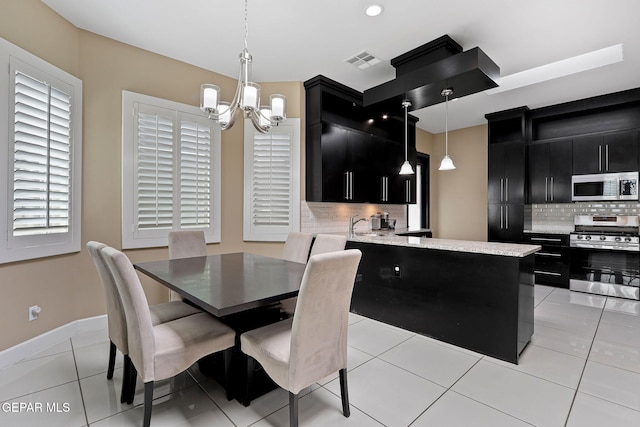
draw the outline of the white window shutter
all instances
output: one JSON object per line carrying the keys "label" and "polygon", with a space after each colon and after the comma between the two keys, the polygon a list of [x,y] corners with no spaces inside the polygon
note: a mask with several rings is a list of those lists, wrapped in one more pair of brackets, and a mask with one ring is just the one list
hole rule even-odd
{"label": "white window shutter", "polygon": [[197,117],[192,117],[182,114],[180,133],[180,223],[182,228],[206,227],[210,224],[211,216],[211,171],[212,167],[211,160],[211,143],[212,137],[209,124],[203,124],[199,122]]}
{"label": "white window shutter", "polygon": [[166,246],[169,230],[196,229],[204,231],[207,243],[220,242],[220,216],[219,212],[220,178],[220,130],[195,107],[131,92],[123,91],[123,215],[122,244],[124,249]]}
{"label": "white window shutter", "polygon": [[245,168],[244,241],[285,241],[289,232],[299,230],[300,189],[299,182],[299,144],[299,119],[287,119],[284,123],[271,128],[269,132],[264,134],[256,131],[249,121],[245,121]]}
{"label": "white window shutter", "polygon": [[13,236],[21,236],[60,233],[68,232],[70,213],[70,108],[71,104],[70,95],[54,88],[47,84],[17,71],[15,75],[15,105],[13,181]]}

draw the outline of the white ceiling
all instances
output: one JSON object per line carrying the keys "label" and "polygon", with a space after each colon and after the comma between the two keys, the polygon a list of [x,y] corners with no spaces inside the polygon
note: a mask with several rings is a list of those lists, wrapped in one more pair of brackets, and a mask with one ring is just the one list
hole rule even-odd
{"label": "white ceiling", "polygon": [[[449,130],[486,123],[484,114],[524,105],[535,108],[633,88],[640,87],[640,0],[320,0],[250,0],[248,11],[249,32],[248,47],[253,57],[253,81],[303,81],[321,74],[360,91],[394,79],[395,72],[389,60],[447,33],[466,50],[479,46],[500,68],[503,76],[623,42],[624,61],[619,63],[493,95],[482,92],[462,98],[449,106]],[[78,27],[132,45],[236,78],[238,73],[238,55],[244,46],[244,3],[239,0],[44,0],[43,2]],[[444,105],[440,104],[411,112],[420,119],[417,126],[433,133],[444,132]],[[381,63],[365,70],[358,69],[344,61],[365,49],[382,59]],[[371,18],[364,14],[365,6],[373,3],[383,4],[384,14]],[[227,99],[233,94],[222,94]]]}

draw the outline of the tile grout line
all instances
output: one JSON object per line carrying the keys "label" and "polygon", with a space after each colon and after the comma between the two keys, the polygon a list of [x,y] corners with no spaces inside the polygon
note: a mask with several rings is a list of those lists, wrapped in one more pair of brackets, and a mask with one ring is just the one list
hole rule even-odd
{"label": "tile grout line", "polygon": [[586,368],[587,364],[589,361],[589,357],[593,348],[594,342],[596,338],[597,334],[606,306],[609,297],[606,296],[601,312],[596,329],[594,333],[584,365],[581,372],[579,380],[577,385],[570,405],[569,406],[569,410],[566,416],[564,427],[567,427],[568,422],[572,413],[575,402]]}
{"label": "tile grout line", "polygon": [[84,395],[80,379],[75,352],[75,349],[72,341],[70,337],[69,340],[71,347],[71,351],[74,363],[74,367],[76,372],[78,386],[79,388],[83,411],[86,423],[86,426],[90,426],[87,413]]}

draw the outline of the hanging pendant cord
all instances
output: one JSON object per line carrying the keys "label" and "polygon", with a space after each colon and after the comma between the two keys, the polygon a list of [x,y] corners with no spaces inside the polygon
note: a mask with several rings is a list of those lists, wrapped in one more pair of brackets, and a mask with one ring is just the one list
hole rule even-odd
{"label": "hanging pendant cord", "polygon": [[445,97],[445,107],[446,111],[445,120],[445,142],[446,146],[445,153],[447,157],[448,155],[448,94],[446,94]]}
{"label": "hanging pendant cord", "polygon": [[244,16],[245,24],[245,29],[244,46],[247,51],[248,49],[248,41],[247,43],[248,35],[248,0],[245,0],[245,8],[244,12],[245,12]]}

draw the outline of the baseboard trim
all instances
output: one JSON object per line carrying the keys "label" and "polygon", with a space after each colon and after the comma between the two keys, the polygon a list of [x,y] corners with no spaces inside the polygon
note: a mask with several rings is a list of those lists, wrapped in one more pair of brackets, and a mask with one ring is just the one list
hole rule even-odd
{"label": "baseboard trim", "polygon": [[0,352],[0,371],[5,369],[46,349],[78,334],[103,329],[107,327],[107,315],[102,315],[73,321],[23,342]]}

